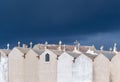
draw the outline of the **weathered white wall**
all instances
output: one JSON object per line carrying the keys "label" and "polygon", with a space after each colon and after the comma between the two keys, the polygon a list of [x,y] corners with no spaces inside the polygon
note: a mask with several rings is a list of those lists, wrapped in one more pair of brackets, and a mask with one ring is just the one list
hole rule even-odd
{"label": "weathered white wall", "polygon": [[8,65],[9,73],[8,71],[9,77],[9,82],[24,82],[24,58],[22,57],[24,54],[20,52],[20,51],[15,48],[14,48],[9,55],[9,59],[8,62],[9,60]]}
{"label": "weathered white wall", "polygon": [[110,82],[110,63],[109,59],[104,56],[104,55],[101,54],[97,56],[94,60],[94,82]]}
{"label": "weathered white wall", "polygon": [[64,52],[63,54],[60,54],[62,55],[58,58],[57,65],[57,82],[73,82],[72,79],[73,81],[72,76],[72,67],[73,61],[73,57],[68,54]]}
{"label": "weathered white wall", "polygon": [[111,63],[111,77],[110,75],[111,79],[111,82],[120,82],[120,54],[116,55],[112,58]]}
{"label": "weathered white wall", "polygon": [[0,82],[5,82],[4,76],[4,72],[3,65],[0,64]]}
{"label": "weathered white wall", "polygon": [[8,59],[3,52],[3,55],[1,52],[2,55],[1,56],[0,69],[0,82],[8,82]]}
{"label": "weathered white wall", "polygon": [[37,58],[38,54],[36,54],[32,49],[30,50],[29,50],[27,54],[26,55],[26,56],[24,60],[25,64],[24,62],[25,65],[23,66],[25,67],[24,70],[24,74],[25,74],[24,78],[24,82],[41,82],[39,80],[38,67],[39,66],[38,63],[39,59]]}
{"label": "weathered white wall", "polygon": [[76,58],[74,63],[73,64],[73,82],[94,82],[92,81],[93,79],[93,63],[91,59],[86,56],[82,54],[83,55],[81,55],[77,58]]}
{"label": "weathered white wall", "polygon": [[[39,73],[38,71],[39,75],[39,82],[57,82],[57,55],[53,53],[53,52],[49,50],[45,50],[45,52],[40,55],[39,63],[38,67],[39,65]],[[50,61],[49,62],[45,62],[45,55],[48,53],[50,56]]]}

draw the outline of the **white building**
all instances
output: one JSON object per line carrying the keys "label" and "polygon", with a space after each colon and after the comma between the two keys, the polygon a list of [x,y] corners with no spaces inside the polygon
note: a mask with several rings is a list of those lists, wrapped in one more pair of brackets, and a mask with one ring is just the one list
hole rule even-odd
{"label": "white building", "polygon": [[9,61],[8,59],[9,63],[8,61],[9,66],[8,67],[9,72],[8,75],[9,73],[8,78],[9,79],[8,82],[24,82],[24,76],[25,76],[24,72],[25,74],[24,69],[25,61],[24,61],[26,53],[30,50],[27,48],[23,48],[25,47],[21,48],[23,47],[15,47],[9,54]]}
{"label": "white building", "polygon": [[[20,43],[19,42],[18,47],[14,47],[11,51],[9,50],[0,50],[0,82],[120,82],[120,78],[119,80],[120,74],[120,70],[119,72],[120,66],[120,54],[115,51],[116,48],[115,47],[114,51],[104,51],[102,47],[101,50],[96,50],[94,46],[83,46],[77,45],[79,46],[73,45],[62,45],[61,41],[60,43],[59,41],[59,45],[51,44],[48,45],[47,41],[45,44],[39,44],[34,46],[34,48],[32,48],[32,43],[30,44],[30,48],[26,48],[28,47],[25,45],[22,46],[24,47],[20,47]],[[116,52],[117,54],[117,55],[115,54]]]}
{"label": "white building", "polygon": [[[39,54],[35,51],[32,49],[31,49],[26,53],[24,61],[24,82],[39,82],[39,65],[40,67],[39,62]],[[34,70],[33,71],[33,69],[34,69]]]}
{"label": "white building", "polygon": [[39,65],[39,73],[38,71],[40,78],[39,82],[57,82],[57,55],[50,50],[46,49],[40,56]]}
{"label": "white building", "polygon": [[10,52],[10,50],[2,49],[0,51],[0,82],[8,82],[8,55]]}
{"label": "white building", "polygon": [[57,82],[73,82],[72,69],[73,59],[74,59],[69,53],[65,52],[64,52],[58,57],[57,66]]}
{"label": "white building", "polygon": [[120,82],[120,54],[118,54],[114,56],[111,61],[111,82]]}
{"label": "white building", "polygon": [[93,82],[93,64],[92,59],[87,56],[83,54],[79,54],[78,57],[73,58],[75,59],[73,65],[73,82]]}
{"label": "white building", "polygon": [[110,62],[108,58],[102,54],[98,55],[94,60],[94,69],[93,67],[94,71],[94,82],[110,82]]}

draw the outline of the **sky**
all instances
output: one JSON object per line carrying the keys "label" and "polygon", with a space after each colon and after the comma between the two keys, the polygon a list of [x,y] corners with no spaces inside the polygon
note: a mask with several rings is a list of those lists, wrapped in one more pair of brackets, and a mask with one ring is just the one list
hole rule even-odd
{"label": "sky", "polygon": [[62,40],[63,44],[74,44],[74,41],[77,40],[79,41],[81,45],[92,45],[94,44],[98,50],[101,45],[104,45],[105,49],[109,50],[110,47],[114,47],[113,46],[116,41],[118,49],[120,50],[120,38],[119,40],[120,32],[120,1],[118,0],[0,0],[0,48],[6,48],[6,44],[10,42],[10,46],[16,46],[18,41],[21,41],[21,45],[23,43],[29,44],[32,41],[34,44],[39,43],[43,43],[48,40],[48,43],[53,43],[57,44],[59,40]]}

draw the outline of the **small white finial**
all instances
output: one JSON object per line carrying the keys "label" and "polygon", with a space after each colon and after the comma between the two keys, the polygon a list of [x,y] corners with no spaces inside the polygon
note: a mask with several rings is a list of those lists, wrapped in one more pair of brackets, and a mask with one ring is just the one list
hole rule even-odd
{"label": "small white finial", "polygon": [[27,48],[28,46],[25,44],[23,44],[23,48]]}
{"label": "small white finial", "polygon": [[78,51],[80,47],[80,43],[78,43],[77,47],[78,45]]}
{"label": "small white finial", "polygon": [[20,47],[20,41],[18,41],[18,47]]}
{"label": "small white finial", "polygon": [[32,48],[33,43],[31,41],[30,44],[30,48]]}
{"label": "small white finial", "polygon": [[75,45],[74,47],[74,51],[78,50],[77,49]]}
{"label": "small white finial", "polygon": [[58,50],[61,51],[62,49],[62,41],[59,41],[59,43]]}
{"label": "small white finial", "polygon": [[103,50],[104,46],[102,46],[101,45],[100,50]]}
{"label": "small white finial", "polygon": [[76,45],[76,49],[78,49],[79,51],[80,43],[80,42],[76,40],[74,43]]}
{"label": "small white finial", "polygon": [[7,50],[11,49],[10,48],[9,49],[10,45],[8,42],[7,46]]}
{"label": "small white finial", "polygon": [[117,45],[117,43],[114,43],[115,48]]}
{"label": "small white finial", "polygon": [[113,52],[116,52],[117,50],[117,43],[114,43]]}
{"label": "small white finial", "polygon": [[74,43],[76,45],[80,42],[76,40]]}
{"label": "small white finial", "polygon": [[66,45],[64,43],[63,48],[64,46],[63,51],[66,51]]}
{"label": "small white finial", "polygon": [[59,44],[60,45],[62,45],[62,41],[60,39]]}
{"label": "small white finial", "polygon": [[46,40],[45,45],[48,45],[48,42]]}
{"label": "small white finial", "polygon": [[48,42],[46,40],[45,45],[45,49],[47,49]]}

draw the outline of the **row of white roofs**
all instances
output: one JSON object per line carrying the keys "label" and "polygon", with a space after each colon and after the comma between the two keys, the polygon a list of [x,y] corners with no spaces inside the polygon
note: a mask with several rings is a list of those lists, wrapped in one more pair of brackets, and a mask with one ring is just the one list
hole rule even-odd
{"label": "row of white roofs", "polygon": [[[97,50],[92,47],[94,46],[90,46],[84,47],[86,46],[81,46],[80,49],[78,50],[76,46],[73,46],[69,45],[65,46],[67,48],[73,48],[73,50],[71,51],[64,49],[64,47],[63,45],[63,48],[61,47],[60,51],[59,48],[61,46],[57,45],[49,45],[45,46],[44,44],[39,44],[35,45],[32,49],[32,47],[28,48],[24,45],[23,47],[17,46],[19,47],[15,47],[11,50],[7,49],[1,49],[0,52],[6,54],[4,55],[8,56],[10,52],[11,52],[15,49],[19,50],[21,52],[19,53],[26,54],[31,50],[38,54],[39,57],[41,54],[47,50],[48,50],[54,53],[58,56],[62,55],[61,54],[65,52],[71,55],[71,56],[75,58],[81,55],[82,54],[83,54],[87,56],[93,60],[94,60],[94,58],[100,54],[103,54],[105,56],[110,60],[111,60],[111,58],[117,54],[119,54],[119,52],[115,51],[117,52],[109,51]],[[83,52],[80,50],[81,49],[83,49]],[[85,48],[86,51],[84,51]]]}

